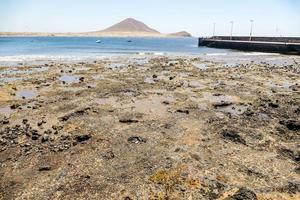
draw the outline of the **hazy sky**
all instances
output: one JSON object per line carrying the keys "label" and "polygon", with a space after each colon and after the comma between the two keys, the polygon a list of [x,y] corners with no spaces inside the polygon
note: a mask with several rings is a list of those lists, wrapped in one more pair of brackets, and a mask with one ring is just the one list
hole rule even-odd
{"label": "hazy sky", "polygon": [[300,36],[300,0],[149,0],[145,1],[139,0],[0,0],[0,31],[61,32],[79,32],[100,30],[129,17],[135,18],[164,33],[186,30],[196,36],[207,36],[212,35],[213,29],[213,23],[216,23],[216,35],[226,35],[230,34],[230,21],[234,21],[234,35],[249,35],[250,29],[250,19],[254,19],[254,35],[269,36],[281,35],[284,36]]}

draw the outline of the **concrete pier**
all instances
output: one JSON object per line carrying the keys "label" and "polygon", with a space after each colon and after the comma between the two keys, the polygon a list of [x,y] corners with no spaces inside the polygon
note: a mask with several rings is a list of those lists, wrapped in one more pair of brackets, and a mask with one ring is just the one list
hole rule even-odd
{"label": "concrete pier", "polygon": [[216,36],[211,38],[199,38],[198,46],[204,46],[216,48],[231,49],[246,51],[269,52],[276,53],[291,54],[300,55],[300,38],[293,37],[289,38],[288,37],[284,38],[278,37],[252,37],[250,42],[250,37],[232,37],[232,38],[224,36]]}

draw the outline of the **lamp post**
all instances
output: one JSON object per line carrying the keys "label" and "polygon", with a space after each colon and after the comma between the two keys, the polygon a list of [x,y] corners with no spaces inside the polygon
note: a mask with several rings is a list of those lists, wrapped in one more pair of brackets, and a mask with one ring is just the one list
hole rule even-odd
{"label": "lamp post", "polygon": [[279,33],[280,30],[277,26],[276,29],[276,37],[280,37],[280,31]]}
{"label": "lamp post", "polygon": [[251,25],[250,32],[250,36],[249,41],[253,40],[252,39],[253,27],[254,20],[250,20]]}
{"label": "lamp post", "polygon": [[232,40],[233,28],[234,22],[232,21],[230,21],[231,25],[231,29],[230,40]]}

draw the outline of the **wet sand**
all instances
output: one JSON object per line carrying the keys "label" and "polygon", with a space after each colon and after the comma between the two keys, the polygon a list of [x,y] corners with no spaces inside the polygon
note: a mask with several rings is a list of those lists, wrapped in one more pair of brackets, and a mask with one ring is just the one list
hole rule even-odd
{"label": "wet sand", "polygon": [[189,199],[217,199],[222,200],[247,199],[271,200],[290,199],[300,199],[300,57],[278,56],[245,55],[241,57],[235,57],[214,55],[198,57],[160,56],[142,56],[132,59],[120,57],[75,63],[50,62],[39,65],[20,64],[14,67],[0,66],[0,199]]}

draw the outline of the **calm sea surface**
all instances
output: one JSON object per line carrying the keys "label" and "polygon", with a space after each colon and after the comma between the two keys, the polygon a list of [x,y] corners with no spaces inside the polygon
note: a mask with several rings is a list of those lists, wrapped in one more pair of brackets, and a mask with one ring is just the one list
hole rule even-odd
{"label": "calm sea surface", "polygon": [[[76,37],[0,37],[0,61],[2,57],[35,56],[98,56],[105,55],[128,54],[143,54],[147,53],[152,54],[185,54],[194,55],[206,53],[225,53],[230,50],[225,50],[202,47],[200,48],[197,47],[197,38],[122,38]],[[101,40],[101,43],[96,43],[97,40]]]}

